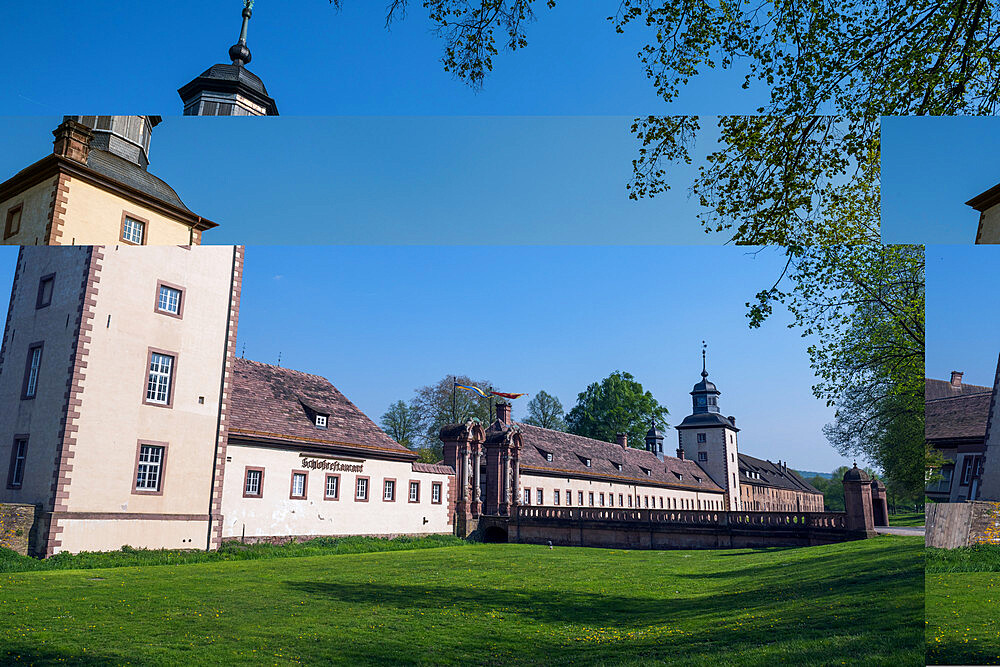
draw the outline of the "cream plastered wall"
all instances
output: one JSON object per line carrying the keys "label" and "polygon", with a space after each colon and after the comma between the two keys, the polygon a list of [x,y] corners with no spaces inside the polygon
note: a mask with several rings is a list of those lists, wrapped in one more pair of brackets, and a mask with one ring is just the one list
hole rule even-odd
{"label": "cream plastered wall", "polygon": [[[120,512],[158,514],[208,515],[232,273],[232,246],[199,246],[195,248],[111,246],[105,248],[86,374],[83,389],[75,457],[70,478],[68,508],[69,512]],[[171,408],[145,404],[148,350],[151,346],[176,355]],[[139,495],[134,492],[138,440],[167,444],[162,495]],[[184,288],[182,320],[154,311],[158,280]]]}
{"label": "cream plastered wall", "polygon": [[[737,431],[724,426],[677,430],[679,447],[684,450],[686,458],[695,462],[706,472],[715,483],[726,490],[730,501],[730,507],[735,510],[742,509],[740,505],[740,486],[738,481],[737,440]],[[696,436],[700,433],[704,433],[706,442],[698,444]],[[698,452],[706,452],[708,461],[699,461]]]}
{"label": "cream plastered wall", "polygon": [[120,242],[122,215],[126,212],[148,221],[145,245],[186,245],[192,242],[189,225],[127,200],[76,178],[69,178],[66,211],[63,217],[61,244],[114,244]]}
{"label": "cream plastered wall", "polygon": [[[413,471],[410,462],[387,461],[357,456],[331,457],[312,455],[308,458],[363,466],[362,473],[302,468],[302,452],[230,443],[227,449],[227,459],[223,494],[224,538],[320,535],[385,535],[434,533],[451,534],[454,528],[449,522],[449,475]],[[247,466],[264,469],[263,494],[258,498],[243,498],[245,475]],[[290,499],[292,471],[307,471],[307,493],[305,499]],[[340,474],[339,500],[325,500],[326,474]],[[369,500],[365,502],[355,501],[356,480],[360,475],[369,477]],[[396,501],[383,501],[383,481],[388,478],[396,479]],[[408,487],[411,480],[420,482],[420,498],[418,503],[408,503]],[[442,502],[436,505],[431,502],[431,483],[442,484]]]}
{"label": "cream plastered wall", "polygon": [[760,487],[748,484],[741,484],[741,495],[743,502],[743,509],[749,511],[787,511],[820,512],[824,511],[823,497],[786,489],[777,489],[769,487]]}
{"label": "cream plastered wall", "polygon": [[82,551],[105,551],[118,550],[124,545],[151,549],[166,548],[181,548],[204,549],[207,540],[208,526],[207,521],[162,521],[114,519],[110,520],[93,520],[61,519],[60,526],[64,528],[60,538],[64,544],[56,550],[74,553]]}
{"label": "cream plastered wall", "polygon": [[[82,297],[82,282],[87,270],[86,248],[57,248],[41,246],[24,248],[18,272],[12,310],[5,334],[5,354],[0,373],[0,426],[0,501],[40,504],[50,511],[51,491],[56,450],[62,431],[60,421],[65,413],[65,395],[73,343],[76,336],[75,321]],[[29,437],[23,485],[20,490],[6,489],[14,435],[26,433]],[[28,400],[21,399],[29,346],[38,341],[44,342],[36,398]],[[36,310],[40,277],[53,273],[55,277],[51,305]]]}
{"label": "cream plastered wall", "polygon": [[1,238],[7,218],[7,212],[18,204],[22,205],[20,232],[2,241],[3,244],[14,245],[43,245],[47,243],[46,230],[49,222],[50,208],[57,178],[53,177],[31,187],[15,196],[0,202],[0,236]]}
{"label": "cream plastered wall", "polygon": [[992,207],[981,213],[980,220],[980,227],[981,231],[977,242],[983,244],[993,244],[1000,243],[1000,205]]}
{"label": "cream plastered wall", "polygon": [[[724,494],[692,491],[573,478],[553,477],[532,474],[521,469],[519,499],[524,505],[524,490],[529,488],[531,496],[531,505],[537,505],[537,489],[543,489],[543,506],[555,506],[553,491],[560,490],[560,507],[579,507],[578,493],[584,492],[584,507],[591,507],[589,500],[589,493],[594,493],[594,507],[600,507],[600,494],[605,493],[605,507],[619,507],[619,493],[623,496],[625,509],[629,508],[629,495],[632,499],[632,507],[636,507],[636,497],[638,495],[641,509],[646,509],[645,498],[649,497],[649,508],[653,509],[654,497],[656,509],[660,509],[659,499],[663,498],[663,509],[708,509],[724,510]],[[567,489],[572,492],[572,504],[567,504],[565,497]],[[608,495],[614,493],[614,505],[610,504]]]}

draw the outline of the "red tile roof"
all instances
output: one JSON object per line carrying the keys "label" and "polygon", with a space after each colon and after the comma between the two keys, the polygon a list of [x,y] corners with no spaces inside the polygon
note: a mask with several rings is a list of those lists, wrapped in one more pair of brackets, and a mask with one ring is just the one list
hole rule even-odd
{"label": "red tile roof", "polygon": [[421,472],[445,474],[452,475],[456,473],[451,466],[440,464],[431,464],[419,462],[412,462],[412,470],[415,472]]}
{"label": "red tile roof", "polygon": [[[650,451],[630,447],[624,448],[619,445],[562,432],[518,423],[521,430],[522,444],[520,459],[521,471],[529,473],[534,469],[557,474],[592,476],[617,480],[625,483],[662,485],[689,490],[712,492],[723,492],[694,461],[667,456],[661,461]],[[549,462],[544,453],[551,453],[553,460]],[[587,467],[584,461],[589,458],[592,466]],[[621,464],[621,471],[615,464]]]}
{"label": "red tile roof", "polygon": [[[297,443],[356,447],[369,450],[416,457],[412,451],[397,443],[323,377],[263,363],[237,358],[234,365],[230,409],[230,432],[242,439],[275,440]],[[327,428],[316,427],[313,413],[328,414]]]}

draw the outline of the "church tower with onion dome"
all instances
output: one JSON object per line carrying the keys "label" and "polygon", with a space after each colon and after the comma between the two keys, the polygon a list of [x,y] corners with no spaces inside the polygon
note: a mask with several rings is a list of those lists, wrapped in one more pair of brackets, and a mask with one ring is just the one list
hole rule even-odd
{"label": "church tower with onion dome", "polygon": [[277,116],[278,112],[274,99],[269,96],[262,80],[245,67],[251,62],[251,53],[247,45],[247,36],[249,21],[252,15],[253,0],[245,0],[242,12],[242,27],[238,41],[228,51],[231,64],[216,64],[177,91],[183,102],[183,115],[210,116]]}

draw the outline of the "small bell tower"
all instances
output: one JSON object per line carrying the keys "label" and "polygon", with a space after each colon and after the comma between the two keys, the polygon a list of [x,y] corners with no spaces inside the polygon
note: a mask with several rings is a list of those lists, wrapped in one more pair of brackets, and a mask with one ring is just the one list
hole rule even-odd
{"label": "small bell tower", "polygon": [[705,342],[703,341],[703,368],[701,374],[702,380],[695,385],[690,393],[692,397],[692,413],[675,427],[678,433],[678,449],[683,452],[685,458],[697,463],[715,483],[726,491],[727,510],[740,510],[740,495],[737,438],[738,431],[732,417],[726,417],[721,414],[718,400],[721,393],[713,382],[708,379]]}
{"label": "small bell tower", "polygon": [[228,53],[231,64],[216,64],[177,91],[183,101],[184,115],[212,116],[251,116],[278,115],[275,101],[268,94],[262,80],[246,68],[252,57],[247,42],[248,25],[253,12],[254,0],[244,0],[241,31],[237,43],[230,47]]}

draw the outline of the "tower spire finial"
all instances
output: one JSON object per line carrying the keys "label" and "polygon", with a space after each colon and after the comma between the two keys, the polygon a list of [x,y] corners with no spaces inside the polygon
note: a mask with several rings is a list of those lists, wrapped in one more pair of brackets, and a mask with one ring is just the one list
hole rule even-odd
{"label": "tower spire finial", "polygon": [[244,66],[250,63],[251,59],[251,54],[246,44],[247,40],[248,24],[251,17],[254,1],[252,0],[244,0],[244,8],[241,13],[243,18],[240,36],[238,42],[229,48],[229,54],[233,65]]}
{"label": "tower spire finial", "polygon": [[707,377],[706,362],[706,354],[707,344],[703,339],[702,343],[703,347],[702,353],[703,359],[703,364],[702,377]]}

